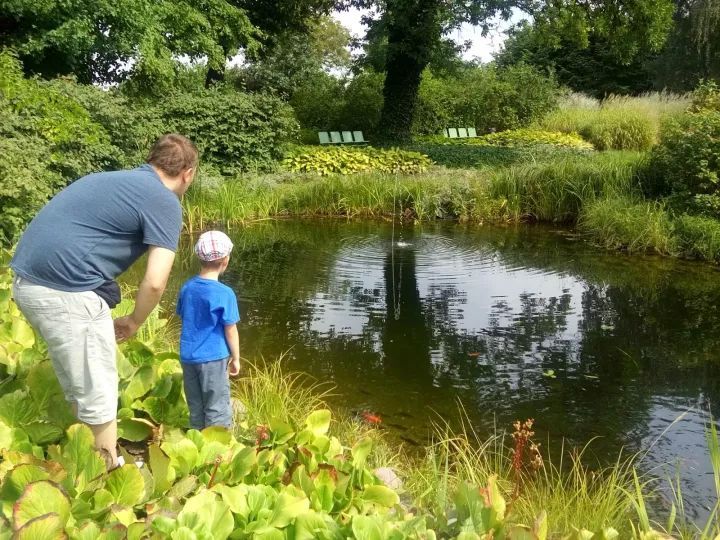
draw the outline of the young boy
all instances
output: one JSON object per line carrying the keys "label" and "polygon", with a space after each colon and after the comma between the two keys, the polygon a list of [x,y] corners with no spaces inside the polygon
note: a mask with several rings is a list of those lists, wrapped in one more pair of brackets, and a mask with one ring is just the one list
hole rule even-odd
{"label": "young boy", "polygon": [[239,354],[239,338],[236,324],[240,319],[235,293],[227,286],[218,282],[218,278],[227,269],[233,244],[226,234],[218,231],[208,231],[200,236],[194,250],[201,263],[201,269],[198,275],[188,280],[180,290],[177,305],[177,312],[182,321],[180,352],[185,392],[190,414],[190,427],[200,430],[210,426],[223,426],[231,429],[233,424],[228,376],[236,376],[240,373]]}

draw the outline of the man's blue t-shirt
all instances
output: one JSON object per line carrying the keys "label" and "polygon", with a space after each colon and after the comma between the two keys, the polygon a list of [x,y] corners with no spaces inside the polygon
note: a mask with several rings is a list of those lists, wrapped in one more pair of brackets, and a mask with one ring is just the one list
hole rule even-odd
{"label": "man's blue t-shirt", "polygon": [[225,337],[224,326],[236,324],[240,319],[236,296],[231,288],[215,280],[195,276],[186,282],[180,290],[176,311],[182,321],[180,345],[180,355],[182,363],[203,363],[227,358],[230,353]]}
{"label": "man's blue t-shirt", "polygon": [[33,219],[19,241],[11,266],[16,274],[34,283],[58,290],[73,292],[94,290],[103,283],[114,279],[125,270],[152,245],[176,251],[182,224],[182,211],[178,196],[164,185],[152,167],[147,164],[136,169],[92,174],[75,181],[55,196]]}

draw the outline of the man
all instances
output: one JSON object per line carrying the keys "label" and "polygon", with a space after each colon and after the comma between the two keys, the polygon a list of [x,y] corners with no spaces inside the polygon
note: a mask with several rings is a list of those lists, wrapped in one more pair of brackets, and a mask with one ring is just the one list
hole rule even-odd
{"label": "man", "polygon": [[[94,434],[96,447],[107,452],[113,466],[117,465],[117,425],[118,381],[115,340],[121,341],[133,335],[158,303],[164,291],[173,263],[182,224],[180,198],[191,185],[198,163],[198,153],[192,142],[180,134],[163,135],[154,145],[144,166],[131,170],[91,174],[76,181],[56,195],[35,217],[24,232],[10,265],[14,272],[13,296],[23,314],[45,340],[54,369],[65,395],[78,419],[89,426]],[[148,256],[146,271],[139,288],[133,314],[113,321],[109,310],[119,301],[119,287],[114,280],[147,250]]]}

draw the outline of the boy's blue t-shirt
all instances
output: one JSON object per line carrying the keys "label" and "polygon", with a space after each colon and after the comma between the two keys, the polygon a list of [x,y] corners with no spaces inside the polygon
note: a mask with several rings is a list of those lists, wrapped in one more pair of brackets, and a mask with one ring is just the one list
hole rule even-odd
{"label": "boy's blue t-shirt", "polygon": [[195,276],[186,282],[180,290],[176,311],[182,321],[180,348],[180,355],[182,363],[201,363],[223,359],[231,355],[226,341],[224,331],[226,325],[236,324],[240,319],[236,296],[231,288],[215,280]]}

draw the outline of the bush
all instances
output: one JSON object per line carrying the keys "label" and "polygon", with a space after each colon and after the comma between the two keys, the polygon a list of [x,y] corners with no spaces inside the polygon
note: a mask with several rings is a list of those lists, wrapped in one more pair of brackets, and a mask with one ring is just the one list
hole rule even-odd
{"label": "bush", "polygon": [[710,111],[720,111],[720,86],[714,81],[703,81],[698,87],[693,94],[692,105],[690,109],[691,112]]}
{"label": "bush", "polygon": [[343,97],[344,104],[340,109],[333,128],[337,130],[361,130],[368,136],[372,137],[379,122],[384,100],[383,95],[384,74],[369,72],[365,72],[358,75],[351,80],[344,92]]}
{"label": "bush", "polygon": [[435,136],[421,137],[420,140],[437,144],[514,147],[532,147],[541,145],[563,147],[581,150],[594,150],[593,146],[575,133],[554,132],[523,128],[524,129],[508,130],[472,138],[450,138],[442,136]]}
{"label": "bush", "polygon": [[557,105],[558,88],[554,80],[543,75],[532,67],[519,65],[504,69],[498,69],[494,67],[478,67],[466,69],[455,77],[437,78],[425,71],[420,88],[413,128],[414,133],[422,135],[439,133],[446,127],[474,126],[480,133],[518,128],[540,118]]}
{"label": "bush", "polygon": [[659,145],[653,150],[651,164],[654,173],[653,178],[657,185],[646,186],[649,191],[662,194],[672,194],[689,199],[694,198],[699,205],[708,207],[712,210],[718,203],[712,199],[720,197],[719,183],[720,179],[720,111],[707,110],[702,112],[685,114],[666,123],[664,127]]}
{"label": "bush", "polygon": [[432,164],[428,157],[416,152],[396,149],[380,149],[369,147],[358,148],[348,147],[302,147],[291,156],[285,159],[283,163],[288,170],[295,172],[308,172],[322,175],[337,174],[350,174],[362,172],[398,173],[411,174],[423,172]]}
{"label": "bush", "polygon": [[[299,124],[305,129],[315,132],[339,129],[337,122],[343,103],[344,88],[340,80],[328,74],[322,72],[306,81],[296,89],[290,101]],[[318,139],[315,133],[314,142]]]}
{"label": "bush", "polygon": [[296,137],[297,124],[290,108],[277,98],[262,94],[245,94],[224,88],[213,88],[195,93],[176,94],[168,97],[159,104],[161,117],[167,129],[182,133],[195,142],[203,156],[203,160],[219,167],[226,173],[241,170],[271,170],[284,155],[284,143]]}

